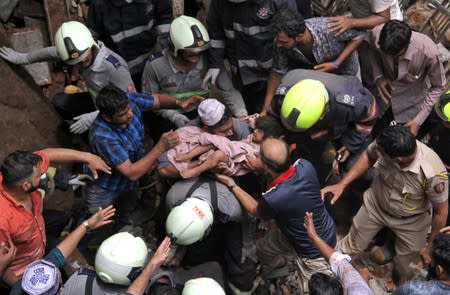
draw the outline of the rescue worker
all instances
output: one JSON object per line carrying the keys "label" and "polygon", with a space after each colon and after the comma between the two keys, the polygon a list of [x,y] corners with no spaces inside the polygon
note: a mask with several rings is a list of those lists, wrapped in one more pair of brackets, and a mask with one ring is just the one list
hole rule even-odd
{"label": "rescue worker", "polygon": [[[95,258],[95,270],[84,268],[79,268],[75,273],[70,276],[61,289],[60,281],[56,275],[52,274],[56,272],[60,275],[59,271],[54,264],[49,262],[44,265],[38,265],[42,276],[47,275],[47,280],[41,280],[36,284],[36,273],[31,271],[36,269],[36,267],[30,269],[29,274],[25,274],[22,283],[22,287],[29,294],[57,294],[73,295],[84,294],[143,294],[149,283],[151,277],[165,261],[169,254],[170,246],[170,239],[166,237],[150,259],[147,258],[149,252],[145,243],[141,238],[132,235],[126,232],[122,232],[111,236],[101,243]],[[81,224],[79,228],[85,228]],[[86,227],[85,231],[90,228]]]}
{"label": "rescue worker", "polygon": [[[357,78],[352,76],[341,76],[309,70],[298,69],[288,72],[283,78],[272,103],[272,111],[281,118],[282,123],[288,130],[292,131],[291,138],[298,133],[302,133],[300,140],[304,141],[301,147],[302,157],[312,160],[315,165],[320,163],[317,159],[325,148],[325,143],[327,139],[333,140],[340,155],[339,164],[346,163],[344,168],[349,167],[357,157],[367,146],[371,140],[371,130],[375,123],[377,116],[376,100]],[[299,138],[290,140],[295,142]]]}
{"label": "rescue worker", "polygon": [[[140,82],[142,74],[146,61],[151,58],[153,53],[163,48],[167,47],[167,37],[169,30],[169,26],[173,18],[172,11],[172,3],[168,0],[141,0],[137,1],[133,0],[96,0],[90,1],[87,22],[87,26],[92,29],[96,38],[103,41],[108,47],[120,55],[127,63],[136,86],[140,88]],[[159,45],[160,49],[154,50],[156,45]]]}
{"label": "rescue worker", "polygon": [[269,29],[272,16],[279,10],[283,8],[297,9],[296,0],[270,0],[258,1],[236,0],[212,0],[207,17],[207,25],[211,40],[211,47],[209,53],[210,62],[208,71],[203,81],[203,88],[209,80],[214,85],[220,72],[224,67],[224,58],[228,59],[231,69],[233,84],[241,92],[250,114],[262,111],[261,110],[266,89],[266,83],[272,64],[272,57],[274,33]]}
{"label": "rescue worker", "polygon": [[[268,138],[262,142],[260,153],[255,159],[248,159],[249,169],[263,173],[268,177],[268,190],[257,200],[243,189],[230,177],[224,175],[216,174],[216,178],[228,187],[245,210],[253,216],[257,216],[265,220],[274,219],[279,229],[278,234],[266,234],[262,239],[267,242],[257,244],[258,256],[263,269],[271,264],[274,269],[282,267],[289,263],[286,256],[293,251],[295,255],[292,264],[297,273],[297,277],[295,286],[300,294],[308,294],[308,280],[314,272],[323,272],[327,274],[332,274],[329,266],[325,259],[321,256],[319,251],[310,241],[302,219],[306,212],[314,211],[314,223],[317,227],[319,236],[333,247],[336,243],[335,225],[320,196],[320,187],[316,172],[311,163],[304,159],[300,159],[291,165],[288,145],[281,139]],[[263,255],[269,253],[264,245],[273,245],[277,254],[270,257]],[[297,294],[292,289],[287,294]],[[278,266],[273,265],[274,260],[278,262]]]}
{"label": "rescue worker", "polygon": [[[175,96],[179,101],[193,95],[199,95],[205,97],[210,97],[210,87],[202,88],[202,79],[208,70],[207,51],[210,45],[210,40],[207,30],[201,22],[194,18],[182,15],[174,20],[170,26],[169,41],[169,48],[163,50],[163,56],[147,62],[142,78],[142,91],[150,93],[164,93]],[[235,117],[243,117],[248,115],[246,108],[241,95],[233,86],[230,78],[226,71],[223,69],[218,77],[217,84],[219,95]],[[183,127],[191,120],[198,116],[196,108],[192,108],[184,112],[179,110],[159,110],[155,112],[160,116],[171,123],[166,129],[160,131],[167,131],[175,127]],[[158,124],[162,123],[158,116]]]}
{"label": "rescue worker", "polygon": [[176,182],[167,193],[166,206],[170,212],[166,221],[166,232],[177,245],[188,246],[178,248],[175,257],[177,263],[181,262],[185,265],[195,265],[205,261],[217,259],[223,257],[225,265],[225,272],[228,283],[227,287],[235,294],[248,294],[253,287],[253,282],[256,276],[256,252],[253,235],[255,228],[251,218],[242,210],[239,203],[228,188],[223,184],[206,177],[199,177]]}
{"label": "rescue worker", "polygon": [[401,284],[413,277],[409,264],[418,262],[420,253],[426,264],[431,263],[429,255],[432,243],[427,243],[427,235],[431,227],[431,234],[429,241],[433,240],[445,224],[448,212],[448,177],[443,164],[436,153],[421,142],[417,141],[409,129],[404,126],[396,125],[385,128],[376,139],[361,155],[355,164],[339,183],[323,188],[321,192],[323,197],[332,194],[331,205],[338,200],[346,186],[371,167],[375,168],[376,172],[372,184],[364,193],[363,204],[354,218],[349,232],[338,244],[337,249],[344,253],[355,254],[364,251],[378,231],[385,227],[391,229],[395,235],[394,280]]}
{"label": "rescue worker", "polygon": [[70,94],[60,93],[55,95],[52,100],[53,105],[61,116],[66,120],[73,120],[70,127],[70,131],[74,133],[82,133],[88,130],[88,129],[97,116],[98,112],[96,109],[93,99],[102,88],[110,84],[114,85],[126,92],[135,92],[135,87],[131,77],[127,63],[117,54],[112,51],[100,41],[96,41],[89,30],[84,24],[74,21],[70,21],[62,24],[55,34],[55,46],[38,49],[29,53],[19,53],[10,48],[2,47],[0,50],[0,56],[9,61],[15,64],[31,64],[36,62],[54,60],[60,60],[70,65],[76,65],[81,70],[81,74],[85,83],[89,93],[78,93]]}

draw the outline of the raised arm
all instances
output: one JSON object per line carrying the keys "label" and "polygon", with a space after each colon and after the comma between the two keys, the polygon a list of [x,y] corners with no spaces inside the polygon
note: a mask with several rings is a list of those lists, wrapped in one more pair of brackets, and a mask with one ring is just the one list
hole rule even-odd
{"label": "raised arm", "polygon": [[87,163],[95,179],[98,177],[97,171],[102,171],[108,174],[112,173],[111,172],[111,168],[98,156],[88,152],[84,152],[71,149],[59,148],[47,148],[40,151],[40,152],[45,153],[48,157],[50,161],[61,162],[82,162]]}
{"label": "raised arm", "polygon": [[132,283],[127,290],[127,294],[138,295],[142,295],[144,292],[151,277],[155,270],[159,268],[165,261],[169,255],[171,242],[169,237],[165,237],[163,241],[159,246],[154,255],[140,274]]}

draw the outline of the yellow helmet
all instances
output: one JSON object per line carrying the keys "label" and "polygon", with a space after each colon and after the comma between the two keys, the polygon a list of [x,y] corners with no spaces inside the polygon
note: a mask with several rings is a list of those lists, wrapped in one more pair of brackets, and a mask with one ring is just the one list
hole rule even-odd
{"label": "yellow helmet", "polygon": [[450,90],[448,90],[445,94],[441,95],[441,96],[438,102],[434,105],[435,111],[439,118],[447,122],[450,122]]}
{"label": "yellow helmet", "polygon": [[329,99],[327,90],[321,81],[309,79],[304,79],[297,83],[288,90],[282,102],[280,114],[283,125],[287,128],[293,131],[303,131],[312,127],[321,117],[324,112]]}

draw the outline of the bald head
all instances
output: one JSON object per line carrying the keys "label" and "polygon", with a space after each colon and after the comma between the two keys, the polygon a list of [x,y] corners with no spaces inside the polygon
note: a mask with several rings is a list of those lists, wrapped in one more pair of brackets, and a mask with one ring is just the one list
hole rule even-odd
{"label": "bald head", "polygon": [[278,174],[288,169],[290,165],[289,150],[288,145],[283,140],[274,138],[267,138],[262,142],[260,150],[261,158],[262,162],[268,166],[272,170]]}

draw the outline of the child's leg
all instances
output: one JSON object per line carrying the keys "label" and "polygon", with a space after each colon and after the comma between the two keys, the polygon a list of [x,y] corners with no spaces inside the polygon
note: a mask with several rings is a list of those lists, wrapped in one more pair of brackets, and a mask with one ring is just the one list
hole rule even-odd
{"label": "child's leg", "polygon": [[199,175],[204,172],[216,167],[216,165],[220,162],[225,162],[229,161],[227,155],[223,152],[219,150],[217,150],[207,158],[207,160],[195,167],[193,167],[189,169],[183,170],[179,172],[182,177],[185,178],[191,178]]}
{"label": "child's leg", "polygon": [[178,162],[182,162],[189,161],[198,156],[212,149],[214,149],[214,146],[211,144],[207,145],[201,145],[197,146],[190,151],[184,154],[179,155],[175,157],[175,160]]}

